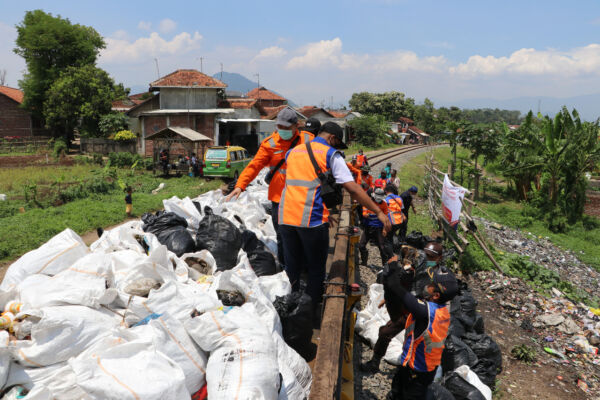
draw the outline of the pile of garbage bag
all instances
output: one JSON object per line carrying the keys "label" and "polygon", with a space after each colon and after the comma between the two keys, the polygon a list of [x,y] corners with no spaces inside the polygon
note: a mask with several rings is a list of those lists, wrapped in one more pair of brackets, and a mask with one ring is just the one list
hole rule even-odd
{"label": "pile of garbage bag", "polygon": [[[484,332],[484,321],[480,314],[476,312],[477,303],[466,284],[460,282],[460,293],[449,304],[451,322],[440,366],[437,375],[442,378],[429,389],[432,398],[477,400],[481,399],[490,400],[495,383],[496,375],[502,371],[502,357],[500,348],[494,340]],[[369,287],[367,307],[358,312],[355,328],[357,333],[368,341],[372,348],[376,343],[380,327],[386,324],[391,319],[385,307],[377,308],[384,297],[383,284],[375,283]],[[399,365],[404,338],[404,330],[391,340],[384,358],[390,364]],[[419,267],[417,267],[412,292],[417,293],[415,288],[427,284],[418,278]]]}
{"label": "pile of garbage bag", "polygon": [[[276,250],[275,235],[270,218],[263,209],[267,191],[259,186],[244,193],[237,203],[224,203],[221,192],[209,192],[193,200],[173,198],[164,201],[165,212],[145,216],[144,221],[131,221],[108,231],[88,247],[76,233],[68,228],[37,249],[26,254],[10,266],[0,287],[0,309],[5,311],[0,318],[0,394],[27,399],[173,399],[208,398],[212,400],[240,398],[283,399],[306,399],[313,379],[308,364],[285,340],[290,330],[304,323],[300,300],[282,320],[273,302],[291,296],[291,286],[285,272],[276,272],[270,260],[263,263],[264,255],[256,256],[261,268],[254,267],[249,255],[264,251],[273,257]],[[226,253],[219,228],[235,232]]]}

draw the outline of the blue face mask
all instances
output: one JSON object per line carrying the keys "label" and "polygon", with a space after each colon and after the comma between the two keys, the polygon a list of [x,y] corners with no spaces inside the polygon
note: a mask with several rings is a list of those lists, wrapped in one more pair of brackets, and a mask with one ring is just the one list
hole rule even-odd
{"label": "blue face mask", "polygon": [[437,265],[437,262],[435,261],[428,261],[430,260],[426,261],[426,266],[429,267],[433,267]]}
{"label": "blue face mask", "polygon": [[287,140],[291,139],[293,135],[293,131],[291,130],[285,130],[279,129],[278,132],[280,136],[283,140]]}

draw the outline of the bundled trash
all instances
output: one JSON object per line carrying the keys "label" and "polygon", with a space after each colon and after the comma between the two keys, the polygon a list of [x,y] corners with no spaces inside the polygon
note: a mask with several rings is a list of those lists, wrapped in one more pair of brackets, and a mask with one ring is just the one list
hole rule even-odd
{"label": "bundled trash", "polygon": [[[0,309],[5,311],[0,318],[0,395],[40,399],[104,398],[175,400],[209,395],[210,400],[239,398],[284,399],[306,399],[313,379],[308,364],[283,338],[287,335],[299,334],[306,318],[302,300],[281,320],[273,303],[278,297],[289,298],[292,288],[285,272],[276,273],[269,261],[254,263],[261,277],[253,269],[249,254],[265,251],[272,257],[270,242],[276,237],[271,222],[262,205],[264,188],[257,187],[258,198],[249,190],[235,205],[221,204],[222,194],[213,191],[195,199],[170,199],[165,201],[166,213],[146,214],[143,221],[131,221],[106,232],[88,248],[76,233],[67,229],[39,248],[28,253],[11,265],[0,288]],[[202,251],[190,233],[202,230]],[[232,241],[222,239],[224,228],[236,238]],[[243,242],[241,229],[252,234]],[[208,205],[213,212],[200,213]],[[249,253],[241,248],[247,244]]]}

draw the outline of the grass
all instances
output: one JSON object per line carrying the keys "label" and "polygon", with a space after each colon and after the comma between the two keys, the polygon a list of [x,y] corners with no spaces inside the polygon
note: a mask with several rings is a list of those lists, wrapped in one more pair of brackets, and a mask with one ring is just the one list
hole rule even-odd
{"label": "grass", "polygon": [[345,156],[350,156],[358,153],[359,149],[363,149],[365,153],[393,148],[402,146],[394,143],[388,143],[381,146],[373,147],[363,146],[358,143],[354,142],[348,145],[348,149],[344,150]]}
{"label": "grass", "polygon": [[[120,223],[126,219],[123,191],[118,188],[106,194],[92,194],[87,198],[73,201],[58,207],[26,209],[26,213],[20,213],[0,219],[0,262],[15,259],[26,252],[38,247],[66,228],[71,228],[80,235],[99,227],[104,227]],[[206,182],[200,179],[183,176],[179,178],[154,177],[151,173],[139,172],[132,176],[128,170],[120,170],[119,177],[125,184],[133,186],[133,214],[138,217],[143,213],[162,209],[162,200],[174,196],[183,197],[188,196],[193,197],[221,186],[222,181],[218,180]],[[56,171],[50,172],[41,170],[32,175],[37,179],[43,180],[55,173],[62,173]],[[68,167],[76,177],[85,174],[85,166]],[[152,189],[156,188],[161,182],[165,182],[165,188],[156,195],[151,194]],[[18,179],[23,179],[21,169],[10,169],[16,174]],[[0,169],[1,174],[7,172]],[[70,174],[68,179],[74,179]],[[13,184],[14,190],[18,189]]]}
{"label": "grass", "polygon": [[30,183],[39,184],[50,184],[58,181],[67,182],[78,181],[90,177],[93,173],[102,169],[102,167],[87,165],[61,166],[54,166],[46,167],[42,165],[38,166],[31,166],[19,168],[0,168],[0,193],[9,194],[21,194],[23,186]]}
{"label": "grass", "polygon": [[23,152],[0,152],[0,157],[9,157],[24,156],[35,155],[40,154],[36,151],[34,151],[28,152],[30,151],[25,151]]}

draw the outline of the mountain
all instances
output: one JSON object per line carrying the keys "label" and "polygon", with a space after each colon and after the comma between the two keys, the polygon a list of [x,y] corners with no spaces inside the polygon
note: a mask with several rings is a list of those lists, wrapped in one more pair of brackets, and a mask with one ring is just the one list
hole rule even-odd
{"label": "mountain", "polygon": [[544,115],[554,115],[565,105],[570,112],[574,108],[578,111],[582,119],[589,121],[593,121],[600,117],[600,94],[592,94],[565,98],[545,97],[521,97],[502,100],[485,98],[477,99],[468,99],[453,101],[433,101],[437,107],[444,106],[456,106],[462,108],[472,109],[481,108],[493,108],[512,110],[519,110],[525,116],[530,110],[537,114],[538,110]]}
{"label": "mountain", "polygon": [[[236,91],[240,92],[244,94],[258,86],[258,83],[253,81],[238,73],[232,73],[223,71],[221,78],[221,73],[215,73],[212,77],[220,80],[228,85],[227,90],[230,91]],[[279,93],[271,88],[268,87],[266,88],[287,99],[287,97]],[[288,99],[289,106],[295,107],[296,105],[292,100]]]}

